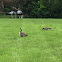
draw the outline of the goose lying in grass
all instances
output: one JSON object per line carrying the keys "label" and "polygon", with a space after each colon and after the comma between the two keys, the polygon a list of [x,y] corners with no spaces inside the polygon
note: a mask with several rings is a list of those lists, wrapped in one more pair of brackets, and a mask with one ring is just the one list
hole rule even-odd
{"label": "goose lying in grass", "polygon": [[52,29],[49,27],[46,27],[44,28],[41,29],[44,30],[42,29],[47,30]]}
{"label": "goose lying in grass", "polygon": [[20,30],[19,34],[21,37],[26,37],[28,35],[24,33],[23,33],[21,28],[20,27],[21,31]]}

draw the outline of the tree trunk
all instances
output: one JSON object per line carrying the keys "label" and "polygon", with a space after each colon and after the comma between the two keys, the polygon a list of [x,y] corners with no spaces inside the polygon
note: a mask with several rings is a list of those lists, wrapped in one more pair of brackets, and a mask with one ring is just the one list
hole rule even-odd
{"label": "tree trunk", "polygon": [[4,4],[2,0],[1,5],[2,3],[2,8],[4,8]]}

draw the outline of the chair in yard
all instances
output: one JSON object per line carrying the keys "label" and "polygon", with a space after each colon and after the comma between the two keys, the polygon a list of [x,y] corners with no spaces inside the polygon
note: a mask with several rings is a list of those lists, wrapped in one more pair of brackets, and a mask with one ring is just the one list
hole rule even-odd
{"label": "chair in yard", "polygon": [[10,17],[13,18],[15,17],[13,16],[14,14],[16,19],[16,12],[14,11],[12,11],[7,14],[12,16]]}
{"label": "chair in yard", "polygon": [[23,13],[19,8],[17,11],[18,18],[23,18]]}

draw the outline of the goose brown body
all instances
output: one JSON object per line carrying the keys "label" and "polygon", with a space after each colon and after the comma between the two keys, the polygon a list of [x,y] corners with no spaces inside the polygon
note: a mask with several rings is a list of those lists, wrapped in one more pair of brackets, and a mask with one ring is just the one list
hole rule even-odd
{"label": "goose brown body", "polygon": [[48,30],[52,28],[46,27],[42,29]]}
{"label": "goose brown body", "polygon": [[21,37],[24,37],[28,35],[22,32],[19,33]]}

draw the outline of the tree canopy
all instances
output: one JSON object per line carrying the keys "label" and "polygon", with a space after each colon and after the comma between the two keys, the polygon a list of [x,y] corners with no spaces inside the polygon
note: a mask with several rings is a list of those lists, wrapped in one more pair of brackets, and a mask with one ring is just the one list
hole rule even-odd
{"label": "tree canopy", "polygon": [[20,8],[23,12],[25,16],[25,17],[29,17],[40,18],[46,18],[44,17],[48,18],[52,17],[50,18],[62,18],[62,0],[0,0],[0,11],[7,12],[8,12],[14,9],[15,11],[15,8]]}

